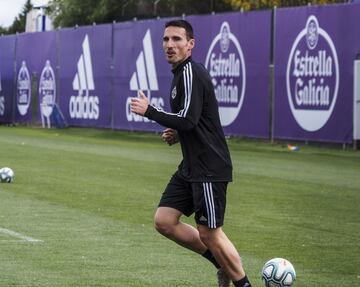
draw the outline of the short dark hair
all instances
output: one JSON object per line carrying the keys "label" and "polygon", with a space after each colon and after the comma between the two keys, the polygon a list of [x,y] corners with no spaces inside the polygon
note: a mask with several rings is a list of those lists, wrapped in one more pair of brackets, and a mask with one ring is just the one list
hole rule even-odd
{"label": "short dark hair", "polygon": [[193,27],[192,26],[188,21],[184,20],[172,20],[165,23],[165,28],[166,28],[170,26],[184,28],[186,32],[186,35],[188,39],[194,39]]}

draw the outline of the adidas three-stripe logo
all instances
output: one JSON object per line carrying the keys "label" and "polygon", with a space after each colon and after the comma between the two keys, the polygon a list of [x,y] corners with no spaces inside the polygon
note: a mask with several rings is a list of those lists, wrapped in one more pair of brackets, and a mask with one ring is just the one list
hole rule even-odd
{"label": "adidas three-stripe logo", "polygon": [[74,78],[73,83],[73,89],[78,91],[81,96],[85,90],[87,94],[89,90],[94,90],[95,88],[93,74],[92,64],[90,50],[88,35],[86,35],[84,40],[82,44],[82,50],[83,52],[80,57],[77,63],[77,72]]}
{"label": "adidas three-stripe logo", "polygon": [[150,30],[147,31],[143,39],[143,49],[137,58],[136,63],[136,71],[132,75],[130,81],[130,91],[138,91],[139,89],[145,91],[156,91],[159,89],[158,86],[157,76],[155,67],[153,50]]}
{"label": "adidas three-stripe logo", "polygon": [[[130,79],[129,84],[130,91],[136,91],[140,90],[144,91],[151,105],[155,108],[159,109],[163,109],[164,105],[164,99],[160,96],[155,95],[151,96],[152,91],[157,92],[159,88],[154,57],[150,28],[149,30],[148,28],[142,41],[142,48],[136,60],[135,70],[132,74]],[[147,118],[135,114],[131,112],[130,105],[132,96],[127,98],[126,107],[126,117],[129,122],[133,121],[138,122],[154,122]]]}
{"label": "adidas three-stripe logo", "polygon": [[100,102],[99,97],[93,95],[89,95],[89,91],[95,90],[92,62],[90,51],[90,47],[89,38],[87,33],[82,44],[82,53],[77,63],[77,72],[72,82],[73,90],[78,91],[78,96],[70,96],[69,109],[69,113],[71,118],[82,119],[93,119],[97,120],[99,118],[100,108]]}
{"label": "adidas three-stripe logo", "polygon": [[191,62],[190,62],[185,65],[183,73],[184,84],[185,96],[184,108],[180,111],[180,115],[183,117],[186,117],[190,104],[191,99],[192,89],[193,76]]}
{"label": "adidas three-stripe logo", "polygon": [[206,209],[207,209],[208,225],[209,228],[216,228],[216,218],[214,201],[213,194],[212,184],[211,182],[209,183],[203,183],[204,194]]}

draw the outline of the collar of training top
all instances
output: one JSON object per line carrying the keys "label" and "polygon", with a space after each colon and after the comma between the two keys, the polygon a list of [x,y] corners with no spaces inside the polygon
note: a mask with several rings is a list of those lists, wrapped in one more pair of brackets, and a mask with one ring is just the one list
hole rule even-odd
{"label": "collar of training top", "polygon": [[181,70],[186,64],[192,60],[191,56],[190,56],[187,58],[176,67],[177,68],[172,69],[172,71],[174,74]]}

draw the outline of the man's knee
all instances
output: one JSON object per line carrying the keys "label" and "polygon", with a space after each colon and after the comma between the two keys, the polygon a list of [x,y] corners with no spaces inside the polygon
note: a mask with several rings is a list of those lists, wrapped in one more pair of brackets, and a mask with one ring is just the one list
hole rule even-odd
{"label": "man's knee", "polygon": [[167,220],[166,218],[159,216],[156,213],[155,215],[154,222],[154,226],[157,231],[161,234],[167,236],[169,236],[171,233],[172,227],[172,223]]}
{"label": "man's knee", "polygon": [[178,214],[163,208],[159,208],[155,214],[154,219],[154,226],[157,231],[161,234],[167,237],[169,237],[172,235],[174,228],[179,221]]}
{"label": "man's knee", "polygon": [[209,247],[214,246],[220,239],[221,241],[221,228],[211,229],[206,226],[199,225],[198,227],[199,235],[201,240],[205,245]]}

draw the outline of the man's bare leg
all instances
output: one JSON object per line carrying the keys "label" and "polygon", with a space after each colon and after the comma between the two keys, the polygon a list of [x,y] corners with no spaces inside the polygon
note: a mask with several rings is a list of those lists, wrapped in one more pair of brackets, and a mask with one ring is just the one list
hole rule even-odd
{"label": "man's bare leg", "polygon": [[179,211],[173,208],[165,207],[159,207],[156,212],[155,217],[155,229],[161,234],[170,239],[174,241],[180,245],[197,253],[202,254],[208,249],[206,245],[200,240],[199,231],[191,225],[181,222],[180,218],[183,214]]}
{"label": "man's bare leg", "polygon": [[198,228],[201,240],[210,250],[217,261],[228,275],[230,279],[234,282],[236,282],[244,278],[245,278],[245,272],[242,265],[241,259],[236,249],[232,243],[228,238],[221,228],[211,229],[206,226],[198,225]]}
{"label": "man's bare leg", "polygon": [[217,272],[218,280],[218,286],[224,287],[222,286],[228,287],[230,284],[230,280],[228,277],[228,270],[220,269],[220,265],[217,260],[213,255],[208,247],[202,241],[198,230],[192,226],[188,224],[181,222],[180,218],[183,214],[179,211],[175,209],[166,207],[159,207],[156,212],[155,217],[155,228],[159,233],[172,240],[178,244],[182,246],[195,252],[200,254],[214,264],[215,267],[219,269],[218,274]]}

